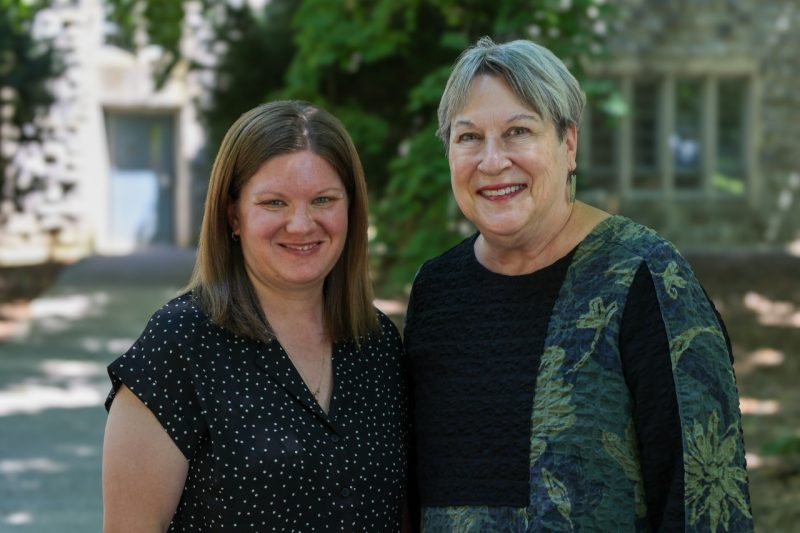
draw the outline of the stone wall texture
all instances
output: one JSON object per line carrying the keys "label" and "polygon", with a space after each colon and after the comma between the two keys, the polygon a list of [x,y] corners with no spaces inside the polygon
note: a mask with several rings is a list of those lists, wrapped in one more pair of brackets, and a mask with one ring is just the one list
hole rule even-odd
{"label": "stone wall texture", "polygon": [[618,0],[619,18],[611,26],[609,42],[613,58],[624,57],[638,59],[641,65],[658,60],[690,65],[699,61],[723,64],[745,60],[755,65],[755,78],[758,88],[756,108],[756,138],[760,185],[759,201],[755,205],[715,203],[678,203],[670,206],[670,214],[658,209],[658,202],[621,205],[621,209],[665,231],[674,241],[691,246],[780,245],[800,241],[800,2],[791,0]]}

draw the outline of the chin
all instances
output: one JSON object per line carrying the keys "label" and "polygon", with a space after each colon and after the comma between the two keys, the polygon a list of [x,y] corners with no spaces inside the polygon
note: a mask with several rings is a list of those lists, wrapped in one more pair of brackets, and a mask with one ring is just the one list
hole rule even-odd
{"label": "chin", "polygon": [[514,236],[524,229],[525,225],[517,221],[496,221],[496,222],[485,224],[475,224],[482,234],[485,233],[502,237]]}

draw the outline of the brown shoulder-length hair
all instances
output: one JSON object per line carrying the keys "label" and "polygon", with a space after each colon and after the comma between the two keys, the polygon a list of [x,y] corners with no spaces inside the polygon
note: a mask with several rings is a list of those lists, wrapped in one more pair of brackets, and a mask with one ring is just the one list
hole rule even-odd
{"label": "brown shoulder-length hair", "polygon": [[348,227],[346,241],[341,255],[324,282],[324,314],[327,331],[333,340],[355,339],[379,329],[378,320],[372,304],[373,295],[368,266],[368,204],[366,183],[361,163],[351,138],[339,120],[324,110],[302,101],[276,101],[261,105],[243,114],[226,133],[214,162],[207,194],[195,266],[187,290],[191,291],[196,302],[212,321],[236,334],[268,342],[275,337],[246,272],[240,243],[233,241],[227,215],[229,204],[237,199],[242,189],[264,162],[276,156],[308,150],[321,157],[333,167],[344,184],[348,200]]}

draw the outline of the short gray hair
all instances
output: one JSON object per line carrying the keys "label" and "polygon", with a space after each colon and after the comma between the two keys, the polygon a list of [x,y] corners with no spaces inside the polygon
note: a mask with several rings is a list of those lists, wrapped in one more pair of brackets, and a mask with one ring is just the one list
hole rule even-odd
{"label": "short gray hair", "polygon": [[437,136],[443,141],[447,152],[453,117],[464,107],[472,80],[478,75],[485,74],[502,78],[521,102],[541,115],[544,120],[553,120],[561,141],[569,127],[579,128],[585,97],[578,82],[561,60],[547,48],[527,40],[515,40],[507,43],[495,44],[490,37],[482,37],[475,45],[462,52],[452,70],[439,104]]}

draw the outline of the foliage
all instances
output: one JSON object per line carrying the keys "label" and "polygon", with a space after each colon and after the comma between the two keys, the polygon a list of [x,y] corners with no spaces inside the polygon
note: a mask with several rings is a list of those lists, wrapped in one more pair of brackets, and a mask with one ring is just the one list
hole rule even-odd
{"label": "foliage", "polygon": [[181,58],[180,45],[185,2],[174,0],[106,0],[106,18],[114,29],[107,38],[109,42],[129,51],[135,51],[138,45],[136,36],[140,29],[145,31],[150,43],[161,47],[162,54],[154,69],[157,86],[163,85],[171,72]]}
{"label": "foliage", "polygon": [[[449,174],[443,148],[434,136],[437,105],[451,65],[461,50],[485,34],[501,41],[527,36],[552,49],[580,77],[580,59],[598,51],[600,38],[594,27],[611,11],[604,0],[498,0],[491,2],[472,0],[272,0],[256,13],[244,1],[220,3],[202,0],[200,6],[207,19],[224,10],[214,27],[214,38],[225,50],[212,68],[217,75],[210,101],[203,112],[215,147],[225,130],[242,111],[268,98],[302,98],[326,107],[345,123],[359,150],[370,187],[376,231],[373,249],[382,286],[397,289],[408,285],[420,263],[456,243],[469,228],[460,217],[449,192]],[[170,55],[178,53],[173,33],[159,26],[179,27],[182,11],[162,6],[163,13],[156,19],[150,4],[177,4],[179,0],[107,0],[118,14],[122,5],[127,6],[120,28],[132,27],[128,13],[140,12],[151,41],[161,45]]]}
{"label": "foliage", "polygon": [[273,0],[267,4],[262,12],[254,12],[244,5],[236,7],[226,3],[214,20],[213,34],[223,50],[214,66],[204,65],[214,71],[216,82],[210,89],[208,102],[203,107],[203,119],[208,128],[210,146],[214,152],[227,130],[240,114],[274,97],[284,85],[284,77],[295,52],[291,21],[298,3],[293,0]]}
{"label": "foliage", "polygon": [[[48,1],[0,0],[0,206],[11,200],[16,210],[22,210],[22,198],[41,184],[35,180],[27,185],[17,182],[8,149],[3,146],[10,141],[17,146],[41,141],[45,133],[37,120],[54,100],[48,86],[49,81],[60,74],[61,69],[55,49],[49,40],[34,38],[32,30],[37,14],[49,5]],[[0,212],[0,225],[4,222],[3,216]]]}

